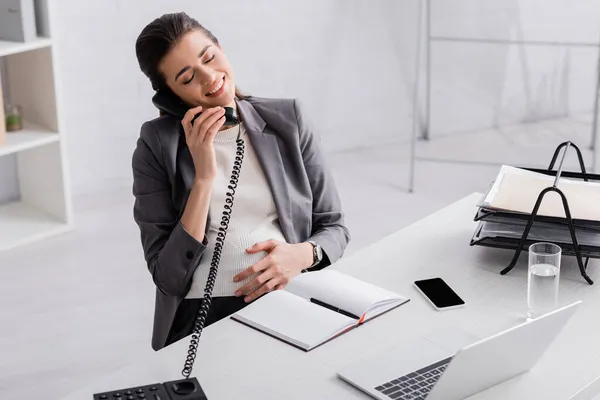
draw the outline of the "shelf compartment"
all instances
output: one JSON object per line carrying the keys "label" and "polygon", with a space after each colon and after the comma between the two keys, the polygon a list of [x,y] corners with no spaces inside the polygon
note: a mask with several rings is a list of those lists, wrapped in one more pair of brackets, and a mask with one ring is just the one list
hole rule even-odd
{"label": "shelf compartment", "polygon": [[43,48],[50,47],[52,43],[51,39],[42,37],[38,37],[35,41],[24,42],[6,41],[0,40],[0,57],[26,52]]}
{"label": "shelf compartment", "polygon": [[68,231],[70,228],[67,223],[36,208],[23,202],[12,202],[6,204],[0,205],[0,251],[6,250]]}
{"label": "shelf compartment", "polygon": [[0,146],[0,156],[11,154],[27,150],[59,141],[60,137],[57,132],[53,132],[47,129],[39,127],[29,122],[25,121],[23,130],[16,132],[7,132],[5,143]]}

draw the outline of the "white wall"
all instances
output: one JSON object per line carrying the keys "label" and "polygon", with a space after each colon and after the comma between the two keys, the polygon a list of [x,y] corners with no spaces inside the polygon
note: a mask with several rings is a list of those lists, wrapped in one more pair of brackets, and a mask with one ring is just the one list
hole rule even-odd
{"label": "white wall", "polygon": [[[589,112],[593,105],[598,47],[580,47],[437,42],[432,45],[432,71],[431,136],[517,123]],[[544,0],[431,0],[432,34],[437,36],[516,41],[573,42],[598,43],[600,38],[600,1]]]}
{"label": "white wall", "polygon": [[[129,185],[131,178],[130,160],[141,123],[157,114],[150,101],[152,92],[149,84],[138,68],[134,50],[135,39],[145,24],[163,13],[184,10],[213,31],[222,43],[235,69],[239,86],[255,96],[298,97],[303,99],[328,151],[408,139],[411,125],[411,91],[417,35],[418,0],[317,0],[289,1],[267,0],[215,2],[190,1],[59,0],[51,2],[55,19],[53,25],[58,57],[56,64],[63,83],[62,96],[73,187],[75,193],[95,191],[116,185]],[[432,64],[432,136],[498,125],[591,110],[597,49],[476,44],[434,43]],[[508,39],[598,41],[600,34],[600,0],[572,2],[568,0],[431,0],[433,33],[437,35]],[[12,189],[10,184],[2,184],[0,192]]]}
{"label": "white wall", "polygon": [[166,12],[184,10],[212,30],[221,42],[234,67],[238,84],[245,92],[258,96],[279,97],[298,97],[303,99],[327,149],[339,149],[398,139],[410,126],[409,94],[411,57],[405,53],[414,45],[413,7],[391,1],[307,0],[296,2],[270,0],[215,2],[177,1],[144,1],[143,8],[139,2],[116,0],[86,1],[62,0],[53,3],[55,19],[53,23],[58,49],[57,65],[64,84],[62,91],[72,179],[75,193],[101,189],[112,184],[129,184],[131,173],[130,159],[142,121],[158,115],[150,101],[152,94],[150,85],[137,66],[134,50],[135,39],[143,27],[154,18]]}

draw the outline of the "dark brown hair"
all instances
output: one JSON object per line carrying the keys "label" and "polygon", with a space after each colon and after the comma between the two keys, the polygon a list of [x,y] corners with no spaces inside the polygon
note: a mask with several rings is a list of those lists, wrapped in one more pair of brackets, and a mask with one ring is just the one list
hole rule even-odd
{"label": "dark brown hair", "polygon": [[[177,13],[165,14],[146,25],[136,40],[136,53],[139,66],[141,70],[149,79],[154,90],[164,89],[167,88],[164,77],[159,69],[159,64],[169,51],[176,45],[183,35],[195,30],[203,32],[214,44],[219,45],[218,39],[195,19],[182,12]],[[235,91],[235,96],[239,98],[247,97],[236,88]]]}

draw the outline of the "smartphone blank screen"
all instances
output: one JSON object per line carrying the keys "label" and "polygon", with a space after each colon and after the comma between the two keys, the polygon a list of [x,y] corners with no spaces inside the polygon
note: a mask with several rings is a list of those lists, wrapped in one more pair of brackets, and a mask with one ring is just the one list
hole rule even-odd
{"label": "smartphone blank screen", "polygon": [[442,308],[460,305],[464,305],[464,301],[440,278],[433,278],[431,279],[416,281],[415,284],[431,301],[437,308]]}

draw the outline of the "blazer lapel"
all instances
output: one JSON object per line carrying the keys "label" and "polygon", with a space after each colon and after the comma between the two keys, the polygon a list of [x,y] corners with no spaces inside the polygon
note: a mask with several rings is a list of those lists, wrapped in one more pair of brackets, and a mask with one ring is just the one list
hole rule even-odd
{"label": "blazer lapel", "polygon": [[263,119],[249,102],[245,100],[238,100],[237,103],[238,112],[245,126],[248,136],[263,170],[272,193],[278,214],[280,226],[283,234],[289,244],[294,237],[291,208],[291,201],[278,139],[275,133],[270,132]]}

